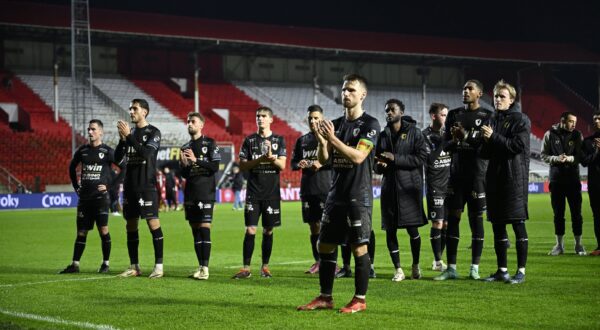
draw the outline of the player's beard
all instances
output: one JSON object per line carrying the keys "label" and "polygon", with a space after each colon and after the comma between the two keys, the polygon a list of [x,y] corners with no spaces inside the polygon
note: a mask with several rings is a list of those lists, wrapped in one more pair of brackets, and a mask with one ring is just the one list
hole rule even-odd
{"label": "player's beard", "polygon": [[196,134],[198,131],[193,128],[189,127],[188,128],[188,133],[192,136],[196,135]]}

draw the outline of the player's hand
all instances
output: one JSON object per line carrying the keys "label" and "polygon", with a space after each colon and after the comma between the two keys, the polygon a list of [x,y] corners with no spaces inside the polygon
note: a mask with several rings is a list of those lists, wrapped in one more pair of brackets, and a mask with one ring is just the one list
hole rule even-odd
{"label": "player's hand", "polygon": [[310,167],[312,170],[317,171],[322,167],[322,165],[318,160],[314,160],[310,165]]}
{"label": "player's hand", "polygon": [[101,185],[98,185],[97,190],[101,192],[106,192],[107,190],[107,186],[103,184],[99,184]]}
{"label": "player's hand", "polygon": [[278,157],[276,155],[272,155],[269,151],[269,154],[267,155],[263,155],[264,160],[268,162],[273,163],[277,160]]}
{"label": "player's hand", "polygon": [[318,129],[319,134],[323,136],[323,138],[327,141],[331,141],[331,139],[334,135],[335,134],[334,130],[334,126],[332,122],[328,120],[323,120],[319,122]]}
{"label": "player's hand", "polygon": [[310,166],[308,161],[304,159],[303,158],[300,162],[299,160],[298,167],[303,168],[301,169],[308,168]]}
{"label": "player's hand", "polygon": [[388,164],[385,162],[379,160],[378,159],[376,164],[381,167],[383,168],[387,168]]}
{"label": "player's hand", "polygon": [[460,122],[456,122],[451,128],[450,131],[452,136],[455,141],[460,141],[464,140],[466,134],[464,128]]}
{"label": "player's hand", "polygon": [[563,163],[567,161],[567,156],[565,154],[561,154],[560,156],[559,154],[559,162]]}
{"label": "player's hand", "polygon": [[386,164],[394,161],[395,159],[395,157],[393,153],[389,152],[383,152],[377,157],[378,161],[386,163]]}
{"label": "player's hand", "polygon": [[183,151],[183,155],[186,159],[188,162],[195,163],[197,160],[196,156],[194,154],[192,149],[187,149]]}
{"label": "player's hand", "polygon": [[596,147],[594,148],[600,149],[600,138],[595,138],[593,144]]}
{"label": "player's hand", "polygon": [[483,135],[484,139],[488,140],[492,135],[493,134],[493,130],[491,127],[487,125],[483,125],[481,128],[481,131]]}
{"label": "player's hand", "polygon": [[129,124],[122,120],[120,120],[117,122],[117,126],[120,137],[123,140],[129,135],[131,134],[131,129],[129,125]]}

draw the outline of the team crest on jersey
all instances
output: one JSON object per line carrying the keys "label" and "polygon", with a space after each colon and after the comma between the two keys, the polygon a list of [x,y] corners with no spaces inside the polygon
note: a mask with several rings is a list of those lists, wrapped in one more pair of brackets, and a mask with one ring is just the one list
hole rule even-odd
{"label": "team crest on jersey", "polygon": [[404,140],[407,138],[407,134],[405,133],[404,132],[401,136],[401,139]]}
{"label": "team crest on jersey", "polygon": [[431,218],[435,219],[436,215],[437,215],[436,212],[432,212],[430,213],[431,217]]}
{"label": "team crest on jersey", "polygon": [[353,132],[353,136],[355,137],[358,136],[359,132],[360,132],[360,128],[354,128]]}
{"label": "team crest on jersey", "polygon": [[476,126],[480,126],[482,121],[481,119],[476,119],[475,122]]}
{"label": "team crest on jersey", "polygon": [[568,142],[569,147],[570,146],[574,146],[572,145],[574,144],[572,140]]}
{"label": "team crest on jersey", "polygon": [[203,153],[207,153],[207,147],[202,147],[202,149],[201,149]]}
{"label": "team crest on jersey", "polygon": [[504,123],[504,128],[508,128],[510,124],[508,121]]}
{"label": "team crest on jersey", "polygon": [[100,152],[98,155],[100,159],[103,159],[104,157],[104,153]]}
{"label": "team crest on jersey", "polygon": [[272,147],[275,152],[278,148],[278,145],[279,144],[276,143],[272,144]]}
{"label": "team crest on jersey", "polygon": [[147,135],[144,135],[142,138],[142,139],[145,143],[147,140]]}

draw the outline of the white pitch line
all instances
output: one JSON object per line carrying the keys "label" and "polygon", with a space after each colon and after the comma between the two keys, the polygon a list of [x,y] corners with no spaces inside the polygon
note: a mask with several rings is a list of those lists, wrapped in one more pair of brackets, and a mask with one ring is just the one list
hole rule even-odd
{"label": "white pitch line", "polygon": [[[315,262],[312,260],[305,260],[303,261],[295,261],[276,263],[269,263],[269,265],[286,265],[295,264],[310,263],[311,261]],[[241,267],[238,265],[236,266],[227,266],[223,268],[229,269]]]}
{"label": "white pitch line", "polygon": [[29,282],[24,283],[6,284],[1,284],[0,287],[15,287],[33,285],[51,283],[63,282],[80,281],[85,281],[103,279],[110,279],[115,277],[113,276],[104,276],[100,277],[78,278],[71,279],[51,280],[51,281]]}
{"label": "white pitch line", "polygon": [[0,313],[15,317],[20,318],[37,321],[49,322],[50,323],[74,326],[82,328],[94,329],[103,330],[117,330],[119,329],[110,325],[98,324],[87,322],[71,321],[58,318],[40,315],[26,313],[11,311],[0,309]]}

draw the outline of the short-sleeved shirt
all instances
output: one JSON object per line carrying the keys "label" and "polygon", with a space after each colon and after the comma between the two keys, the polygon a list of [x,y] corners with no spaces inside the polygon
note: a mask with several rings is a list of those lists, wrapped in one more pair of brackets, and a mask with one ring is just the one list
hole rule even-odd
{"label": "short-sleeved shirt", "polygon": [[[107,193],[110,188],[112,183],[111,164],[116,163],[120,168],[123,161],[122,159],[118,164],[115,160],[114,150],[104,143],[96,147],[87,144],[78,148],[74,155],[70,165],[70,176],[74,188],[79,191],[79,199],[84,200],[92,200],[96,199],[107,198]],[[80,185],[77,181],[75,170],[81,162],[81,172]],[[108,191],[104,192],[98,191],[98,185],[106,185]]]}
{"label": "short-sleeved shirt", "polygon": [[182,176],[187,179],[184,192],[185,201],[215,201],[216,181],[215,175],[219,168],[219,163],[221,160],[219,149],[214,139],[204,136],[197,139],[189,141],[181,147],[181,150],[192,149],[193,153],[196,158],[196,162],[188,166],[182,167]]}
{"label": "short-sleeved shirt", "polygon": [[126,174],[124,181],[124,192],[129,192],[156,191],[156,175],[155,177],[158,151],[160,146],[161,134],[159,129],[151,125],[148,125],[142,128],[133,128],[131,134],[127,136],[126,141],[120,141],[117,147],[116,154],[117,161],[126,154],[127,160]]}
{"label": "short-sleeved shirt", "polygon": [[330,156],[332,160],[331,164],[333,171],[332,184],[328,195],[327,204],[342,205],[365,206],[372,206],[373,195],[372,192],[372,176],[374,157],[374,149],[380,130],[380,126],[378,120],[364,112],[362,116],[352,121],[347,120],[344,116],[340,117],[333,121],[336,137],[349,146],[361,150],[369,151],[368,157],[360,164],[354,164],[334,148]]}
{"label": "short-sleeved shirt", "polygon": [[[278,167],[269,162],[264,162],[251,169],[250,168],[247,184],[246,198],[248,201],[269,200],[280,200],[280,171]],[[264,153],[262,149],[263,142],[267,140],[271,142],[271,153],[279,158],[282,157],[287,157],[285,142],[282,136],[274,134],[268,137],[261,137],[259,134],[255,133],[244,139],[239,155],[240,160],[252,160],[260,158]]]}
{"label": "short-sleeved shirt", "polygon": [[427,162],[425,166],[427,189],[428,194],[444,195],[446,193],[450,171],[451,159],[451,151],[443,151],[443,128],[440,132],[432,130],[432,127],[428,127],[422,131],[428,146],[428,155]]}
{"label": "short-sleeved shirt", "polygon": [[[331,166],[328,164],[324,164],[317,171],[307,168],[302,169],[300,195],[302,196],[327,195],[331,184]],[[295,145],[291,162],[292,169],[295,170],[299,169],[297,165],[302,159],[311,162],[317,161],[318,141],[314,134],[310,132],[298,138]]]}

